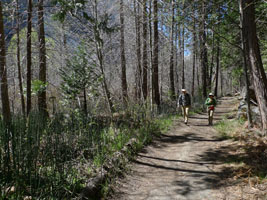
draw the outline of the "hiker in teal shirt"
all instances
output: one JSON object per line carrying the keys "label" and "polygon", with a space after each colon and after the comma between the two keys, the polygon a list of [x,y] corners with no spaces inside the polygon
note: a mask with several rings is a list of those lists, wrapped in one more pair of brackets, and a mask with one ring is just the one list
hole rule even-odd
{"label": "hiker in teal shirt", "polygon": [[213,94],[211,93],[210,93],[208,98],[206,99],[205,104],[207,106],[208,114],[209,125],[212,125],[213,123],[213,113],[214,115],[215,108],[217,104],[216,99],[215,99]]}

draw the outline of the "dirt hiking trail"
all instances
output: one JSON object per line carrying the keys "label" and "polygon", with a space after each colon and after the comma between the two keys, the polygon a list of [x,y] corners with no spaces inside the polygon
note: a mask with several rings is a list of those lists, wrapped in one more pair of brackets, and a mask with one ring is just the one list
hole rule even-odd
{"label": "dirt hiking trail", "polygon": [[[188,125],[183,124],[181,119],[175,121],[174,125],[168,133],[164,134],[141,152],[138,155],[131,167],[131,172],[124,179],[120,181],[115,188],[115,193],[111,199],[118,200],[203,200],[232,199],[231,195],[224,185],[224,177],[227,172],[219,166],[222,161],[216,159],[217,155],[213,151],[216,147],[225,142],[219,138],[218,134],[214,128],[207,125],[208,123],[207,114],[198,114],[190,116]],[[236,98],[230,97],[224,97],[219,100],[219,104],[216,109],[214,119],[215,123],[233,110]]]}

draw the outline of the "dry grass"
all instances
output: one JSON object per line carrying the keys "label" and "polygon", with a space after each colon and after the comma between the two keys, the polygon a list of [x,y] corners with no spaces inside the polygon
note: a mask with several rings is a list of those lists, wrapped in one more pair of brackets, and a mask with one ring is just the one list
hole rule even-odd
{"label": "dry grass", "polygon": [[231,185],[227,188],[228,192],[231,191],[232,195],[239,198],[244,199],[251,200],[249,199],[266,200],[267,198],[267,136],[263,137],[260,133],[259,129],[248,129],[246,123],[242,121],[235,119],[225,119],[220,123],[216,125],[216,128],[221,135],[226,139],[232,138],[234,140],[230,141],[226,141],[226,146],[223,147],[225,152],[223,168],[228,169],[231,173],[227,175],[228,177],[227,182]]}

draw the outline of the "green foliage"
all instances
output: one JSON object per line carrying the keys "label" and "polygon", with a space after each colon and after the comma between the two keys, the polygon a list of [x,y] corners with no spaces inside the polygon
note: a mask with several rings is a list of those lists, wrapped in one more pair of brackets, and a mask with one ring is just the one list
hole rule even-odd
{"label": "green foliage", "polygon": [[[26,52],[26,45],[22,45],[26,43],[27,33],[27,28],[22,28],[24,29],[20,30],[20,42],[21,46],[20,46],[22,54],[24,53],[22,52]],[[11,39],[10,43],[8,47],[8,51],[14,55],[14,56],[16,55],[17,47],[17,35],[15,34]],[[36,30],[34,28],[31,35],[32,43],[33,48],[37,48],[38,44],[38,34]],[[21,61],[23,57],[24,56],[26,55],[21,55]],[[37,59],[33,61],[37,61],[35,62],[39,61]]]}
{"label": "green foliage", "polygon": [[263,65],[266,72],[267,72],[267,35],[266,37],[267,27],[265,23],[266,19],[267,6],[266,2],[262,1],[257,1],[255,8],[257,23],[257,33],[259,40],[260,48],[262,59]]}
{"label": "green foliage", "polygon": [[74,15],[78,12],[84,8],[85,4],[88,1],[84,0],[53,0],[51,1],[52,5],[56,6],[60,8],[60,11],[59,11],[52,17],[56,20],[60,20],[58,21],[63,22],[65,19],[68,13],[70,13]]}
{"label": "green foliage", "polygon": [[85,90],[90,90],[88,91],[92,94],[96,94],[97,92],[97,88],[101,82],[102,81],[102,77],[97,73],[95,64],[92,62],[90,62],[90,55],[88,55],[86,48],[86,46],[82,43],[74,53],[74,54],[71,58],[67,60],[67,63],[65,67],[64,67],[60,70],[60,74],[62,79],[61,88],[63,92],[65,99],[69,99],[73,100]]}
{"label": "green foliage", "polygon": [[32,93],[35,95],[37,95],[45,90],[46,90],[48,83],[45,83],[40,80],[36,79],[38,80],[33,80],[32,83]]}
{"label": "green foliage", "polygon": [[233,138],[235,134],[235,132],[239,130],[242,126],[244,123],[244,121],[242,120],[238,120],[236,119],[232,120],[228,120],[224,119],[214,125],[215,129],[218,131],[222,138],[226,139]]}
{"label": "green foliage", "polygon": [[236,67],[232,70],[231,75],[233,79],[233,86],[238,86],[240,81],[240,77],[245,77],[243,76],[244,74],[243,67],[239,66],[240,67]]}

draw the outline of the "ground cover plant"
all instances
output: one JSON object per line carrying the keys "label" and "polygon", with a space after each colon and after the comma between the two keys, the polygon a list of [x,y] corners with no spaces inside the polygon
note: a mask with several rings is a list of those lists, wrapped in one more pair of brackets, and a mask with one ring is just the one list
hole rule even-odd
{"label": "ground cover plant", "polygon": [[88,180],[96,174],[107,163],[111,160],[115,153],[120,151],[130,139],[136,139],[135,152],[150,142],[154,136],[159,135],[162,131],[166,131],[171,124],[172,120],[167,115],[160,118],[152,118],[144,111],[130,115],[116,118],[114,120],[106,118],[107,122],[103,121],[104,116],[98,117],[84,117],[83,111],[67,114],[59,113],[50,118],[47,118],[37,113],[32,112],[27,120],[20,116],[14,117],[8,128],[5,125],[2,120],[0,126],[1,134],[0,153],[1,161],[0,165],[1,169],[1,198],[15,199],[28,197],[46,199],[72,198],[79,197]]}

